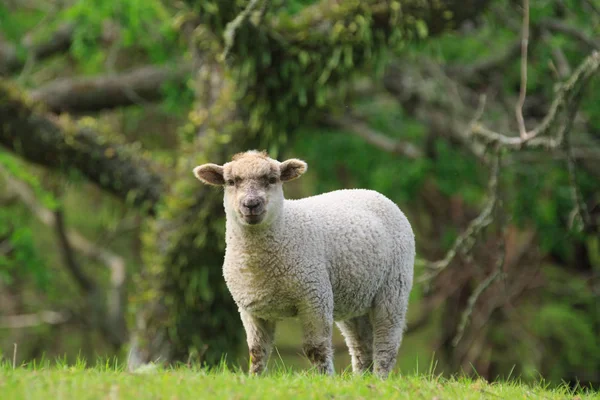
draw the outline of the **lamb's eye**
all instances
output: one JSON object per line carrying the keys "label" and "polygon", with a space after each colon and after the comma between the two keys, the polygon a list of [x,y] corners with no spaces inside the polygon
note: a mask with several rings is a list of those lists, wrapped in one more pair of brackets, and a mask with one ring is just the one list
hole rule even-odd
{"label": "lamb's eye", "polygon": [[277,181],[278,180],[274,177],[270,177],[268,180],[269,184],[275,184]]}
{"label": "lamb's eye", "polygon": [[234,186],[235,184],[234,180],[230,179],[228,180],[226,181],[228,182],[226,182],[228,186]]}

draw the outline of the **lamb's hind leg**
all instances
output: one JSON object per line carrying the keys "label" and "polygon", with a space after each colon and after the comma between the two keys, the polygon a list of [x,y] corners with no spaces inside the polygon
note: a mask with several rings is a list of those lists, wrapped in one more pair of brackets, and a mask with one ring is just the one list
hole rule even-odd
{"label": "lamb's hind leg", "polygon": [[240,311],[241,318],[246,332],[247,340],[250,356],[250,373],[258,375],[265,371],[274,340],[275,328],[275,322],[261,319],[253,316],[243,311]]}
{"label": "lamb's hind leg", "polygon": [[336,322],[344,337],[352,359],[352,366],[354,374],[361,374],[372,371],[373,363],[373,329],[369,317],[366,315],[344,321]]}
{"label": "lamb's hind leg", "polygon": [[374,341],[374,370],[375,374],[382,378],[386,378],[395,366],[398,350],[402,341],[403,334],[406,322],[408,295],[399,297],[398,288],[387,288],[380,293],[377,297],[372,312],[372,318]]}

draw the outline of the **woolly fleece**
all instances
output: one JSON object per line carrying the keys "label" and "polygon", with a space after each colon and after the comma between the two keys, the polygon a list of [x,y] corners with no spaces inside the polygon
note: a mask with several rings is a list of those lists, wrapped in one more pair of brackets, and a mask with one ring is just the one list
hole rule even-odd
{"label": "woolly fleece", "polygon": [[268,157],[265,153],[251,151],[237,155],[223,166],[208,164],[194,168],[195,177],[206,183],[225,186],[224,204],[226,213],[226,250],[223,272],[226,283],[239,309],[246,332],[251,359],[251,373],[262,373],[272,348],[276,321],[296,316],[302,323],[304,334],[304,352],[320,372],[334,374],[331,343],[332,325],[335,320],[345,338],[352,358],[353,372],[358,373],[374,370],[377,375],[385,378],[394,366],[405,326],[409,294],[412,288],[415,253],[414,235],[410,223],[400,209],[390,200],[378,192],[362,189],[340,190],[297,200],[284,199],[282,183],[300,176],[307,170],[304,161],[293,159],[281,163]]}

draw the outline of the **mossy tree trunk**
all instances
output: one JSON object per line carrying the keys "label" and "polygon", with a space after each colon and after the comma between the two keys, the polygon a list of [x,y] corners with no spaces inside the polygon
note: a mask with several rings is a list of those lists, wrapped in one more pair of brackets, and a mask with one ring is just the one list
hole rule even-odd
{"label": "mossy tree trunk", "polygon": [[98,125],[89,120],[84,123],[76,123],[68,118],[57,118],[48,115],[44,107],[33,102],[24,95],[22,90],[0,78],[0,145],[14,152],[32,163],[53,169],[65,170],[74,170],[104,190],[124,200],[130,200],[131,204],[153,214],[165,187],[163,180],[147,157],[137,155],[136,149],[131,146],[107,141],[105,134]]}
{"label": "mossy tree trunk", "polygon": [[233,99],[233,82],[223,75],[221,66],[214,61],[206,63],[200,72],[198,101],[189,125],[182,129],[183,153],[176,168],[175,180],[169,192],[164,194],[162,206],[144,238],[145,248],[145,273],[138,285],[145,287],[144,298],[137,319],[138,325],[133,340],[129,367],[134,368],[140,364],[155,361],[179,362],[198,361],[210,365],[218,364],[224,358],[228,361],[235,360],[244,338],[243,330],[237,309],[225,284],[222,273],[225,227],[222,190],[203,185],[191,174],[194,166],[207,162],[224,163],[236,152],[261,146],[258,138],[247,131]]}

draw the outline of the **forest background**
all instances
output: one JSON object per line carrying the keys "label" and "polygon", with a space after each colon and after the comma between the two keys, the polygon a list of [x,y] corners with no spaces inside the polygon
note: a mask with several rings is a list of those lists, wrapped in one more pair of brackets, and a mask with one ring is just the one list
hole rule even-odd
{"label": "forest background", "polygon": [[[0,356],[19,363],[42,359],[115,357],[132,368],[151,361],[216,364],[224,357],[234,365],[248,365],[242,327],[222,277],[224,220],[221,191],[200,186],[190,171],[203,162],[225,163],[234,153],[251,148],[266,149],[275,158],[297,157],[309,162],[308,174],[285,187],[287,197],[296,198],[343,188],[370,188],[387,195],[405,211],[416,232],[418,259],[408,327],[397,368],[402,372],[427,371],[433,363],[437,372],[475,374],[491,380],[511,376],[600,386],[600,79],[600,5],[594,0],[448,0],[430,1],[192,0],[171,2],[156,0],[4,0],[0,5]],[[300,352],[300,327],[291,320],[277,330],[277,361],[296,369],[309,366]],[[349,367],[347,351],[336,330],[336,368]]]}

